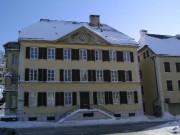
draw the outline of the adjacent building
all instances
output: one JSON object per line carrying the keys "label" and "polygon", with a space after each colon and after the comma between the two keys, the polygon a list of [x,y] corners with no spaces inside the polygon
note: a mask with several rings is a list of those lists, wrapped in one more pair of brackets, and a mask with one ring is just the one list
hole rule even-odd
{"label": "adjacent building", "polygon": [[[18,59],[15,69],[13,69],[11,61],[7,61],[7,68],[10,75],[17,74],[19,80],[15,92],[11,92],[15,97],[8,96],[8,92],[5,97],[10,99],[10,103],[6,107],[6,114],[12,114],[11,102],[17,104],[14,113],[22,120],[35,120],[42,121],[53,120],[57,121],[69,112],[72,112],[78,109],[88,109],[92,112],[90,114],[86,111],[82,112],[82,115],[77,117],[77,119],[81,117],[95,117],[96,113],[92,111],[97,109],[118,117],[126,117],[143,115],[141,88],[139,73],[139,68],[137,56],[138,43],[128,36],[105,24],[100,23],[100,17],[97,15],[90,15],[89,22],[58,21],[56,20],[42,19],[38,22],[31,25],[20,30],[18,41],[13,47],[17,49],[8,49],[8,44],[5,45],[5,50],[9,50],[8,59],[11,59],[14,53],[18,58]],[[6,91],[12,91],[8,87],[6,84]],[[9,85],[12,86],[12,81]]]}
{"label": "adjacent building", "polygon": [[147,33],[147,30],[142,30],[140,31],[141,37],[139,43],[141,47],[138,51],[138,57],[140,68],[140,73],[142,84],[142,93],[144,110],[145,114],[158,116],[162,115],[166,112],[168,112],[174,115],[180,114],[180,48],[179,50],[180,44],[180,35],[172,36],[167,35],[151,34]]}

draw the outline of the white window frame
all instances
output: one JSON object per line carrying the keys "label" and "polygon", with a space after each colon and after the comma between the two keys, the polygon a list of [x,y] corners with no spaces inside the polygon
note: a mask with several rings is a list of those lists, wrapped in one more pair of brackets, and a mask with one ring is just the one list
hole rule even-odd
{"label": "white window frame", "polygon": [[110,61],[112,62],[116,62],[117,60],[117,55],[116,50],[109,50]]}
{"label": "white window frame", "polygon": [[71,60],[71,56],[72,54],[71,49],[67,48],[64,48],[63,51],[63,59],[66,60]]}
{"label": "white window frame", "polygon": [[128,104],[134,104],[134,92],[132,91],[127,91],[127,94]]}
{"label": "white window frame", "polygon": [[105,103],[105,92],[99,91],[101,92],[97,92],[97,101],[98,105],[104,105]]}
{"label": "white window frame", "polygon": [[125,71],[125,81],[129,81],[129,71]]}
{"label": "white window frame", "polygon": [[130,55],[130,51],[123,51],[123,56],[124,62],[131,62]]}
{"label": "white window frame", "polygon": [[120,92],[118,91],[114,91],[112,92],[113,100],[113,104],[120,104]]}
{"label": "white window frame", "polygon": [[64,105],[67,106],[72,106],[72,92],[64,92]]}
{"label": "white window frame", "polygon": [[118,71],[116,70],[111,70],[111,82],[118,82]]}
{"label": "white window frame", "polygon": [[47,48],[47,59],[50,60],[54,60],[55,58],[55,48]]}
{"label": "white window frame", "polygon": [[99,82],[103,82],[104,80],[103,70],[96,70],[96,81]]}
{"label": "white window frame", "polygon": [[29,81],[38,81],[38,69],[29,69]]}
{"label": "white window frame", "polygon": [[72,70],[70,69],[64,69],[64,82],[72,82]]}
{"label": "white window frame", "polygon": [[50,107],[54,107],[55,105],[55,92],[47,92],[46,96],[47,94],[47,106]]}
{"label": "white window frame", "polygon": [[95,55],[95,61],[102,61],[102,50],[98,49],[94,51]]}
{"label": "white window frame", "polygon": [[88,71],[85,69],[81,70],[80,71],[80,81],[83,82],[88,82]]}
{"label": "white window frame", "polygon": [[79,60],[83,61],[87,61],[87,49],[79,49]]}
{"label": "white window frame", "polygon": [[16,65],[17,63],[17,55],[16,54],[12,54],[12,65]]}
{"label": "white window frame", "polygon": [[55,81],[55,70],[53,69],[47,69],[47,81],[51,81],[49,82],[54,81]]}
{"label": "white window frame", "polygon": [[37,97],[37,92],[29,92],[29,107],[36,107],[37,105],[37,99],[38,95]]}
{"label": "white window frame", "polygon": [[39,48],[37,47],[30,47],[30,58],[33,59],[38,59]]}

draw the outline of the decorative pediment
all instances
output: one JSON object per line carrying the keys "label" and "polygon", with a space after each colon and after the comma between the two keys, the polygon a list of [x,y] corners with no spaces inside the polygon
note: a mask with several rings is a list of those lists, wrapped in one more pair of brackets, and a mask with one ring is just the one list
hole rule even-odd
{"label": "decorative pediment", "polygon": [[94,33],[90,31],[85,28],[81,28],[69,34],[58,40],[60,42],[66,43],[79,44],[95,44],[106,45],[107,43],[106,41]]}

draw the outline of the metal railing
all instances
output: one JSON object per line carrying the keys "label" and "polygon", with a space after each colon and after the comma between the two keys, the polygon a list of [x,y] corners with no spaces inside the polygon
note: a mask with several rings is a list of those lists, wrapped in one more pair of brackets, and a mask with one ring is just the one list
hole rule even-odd
{"label": "metal railing", "polygon": [[92,107],[91,108],[99,109],[107,113],[112,116],[114,116],[114,112],[107,109],[99,105],[91,105]]}

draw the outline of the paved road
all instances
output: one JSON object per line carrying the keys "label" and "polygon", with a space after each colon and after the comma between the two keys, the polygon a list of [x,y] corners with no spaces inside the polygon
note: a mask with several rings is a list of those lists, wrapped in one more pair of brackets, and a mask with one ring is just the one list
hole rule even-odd
{"label": "paved road", "polygon": [[107,134],[105,135],[111,134],[115,134],[130,133],[134,134],[134,132],[145,130],[145,129],[160,125],[166,122],[156,122],[154,123],[147,123],[129,124],[121,124],[105,125],[87,126],[73,127],[69,127],[47,128],[35,128],[21,129],[17,129],[19,135],[100,135]]}

